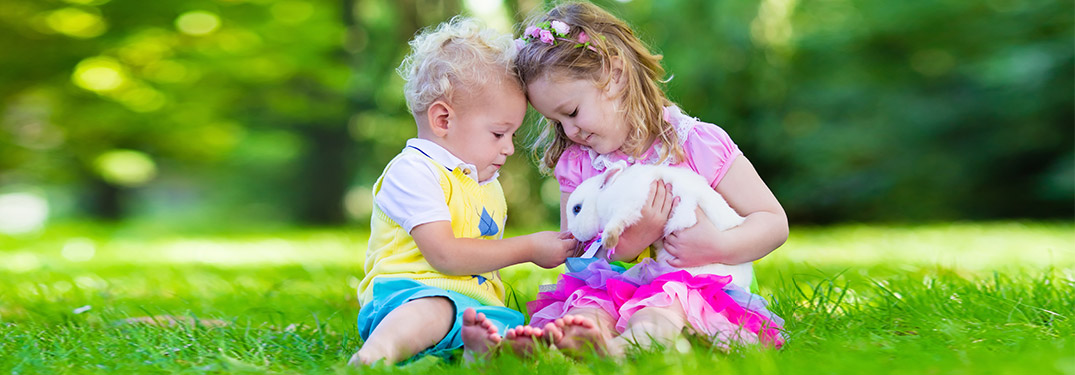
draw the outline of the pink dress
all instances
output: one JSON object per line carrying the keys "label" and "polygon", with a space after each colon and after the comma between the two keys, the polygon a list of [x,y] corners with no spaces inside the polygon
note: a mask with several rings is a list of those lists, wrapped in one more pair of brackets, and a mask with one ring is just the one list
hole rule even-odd
{"label": "pink dress", "polygon": [[[677,302],[683,307],[689,324],[694,331],[711,337],[717,345],[758,343],[780,347],[783,343],[783,320],[769,311],[763,298],[730,283],[732,277],[719,275],[692,275],[688,272],[665,265],[648,258],[635,265],[594,259],[570,258],[567,263],[568,272],[562,275],[553,289],[539,293],[536,300],[528,303],[532,326],[540,327],[564,315],[571,309],[583,307],[600,308],[615,318],[617,331],[623,332],[631,316],[640,309],[649,306],[665,307]],[[660,145],[653,146],[637,159],[617,151],[603,156],[584,146],[574,145],[565,150],[554,171],[563,193],[571,193],[584,180],[601,173],[609,165],[622,159],[628,163],[663,164],[690,169],[704,176],[715,189],[737,156],[743,154],[724,130],[719,127],[682,114],[678,107],[665,107],[664,119],[675,127],[686,154],[686,159],[672,165],[669,160],[660,161]]]}

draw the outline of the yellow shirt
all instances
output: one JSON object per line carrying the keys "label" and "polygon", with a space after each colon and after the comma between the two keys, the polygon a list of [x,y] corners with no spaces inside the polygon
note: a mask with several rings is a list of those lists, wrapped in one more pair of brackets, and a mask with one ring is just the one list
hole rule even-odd
{"label": "yellow shirt", "polygon": [[[364,267],[365,275],[359,286],[359,303],[363,305],[372,298],[372,281],[379,277],[409,278],[427,285],[457,292],[475,299],[486,305],[504,306],[504,287],[498,273],[494,271],[478,275],[452,276],[441,273],[431,266],[418,248],[413,238],[404,228],[385,215],[375,203],[371,220],[371,231]],[[482,184],[464,174],[463,167],[450,170],[415,148],[407,148],[389,163],[373,188],[374,197],[380,191],[385,174],[400,157],[407,153],[419,153],[440,172],[439,183],[450,214],[453,233],[457,238],[501,239],[506,218],[506,203],[501,185],[495,180]]]}

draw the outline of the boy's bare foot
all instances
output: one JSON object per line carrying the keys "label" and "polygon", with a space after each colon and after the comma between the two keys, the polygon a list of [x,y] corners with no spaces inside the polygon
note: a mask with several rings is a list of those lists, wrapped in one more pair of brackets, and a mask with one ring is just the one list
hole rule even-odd
{"label": "boy's bare foot", "polygon": [[361,352],[361,351],[357,352],[349,359],[348,364],[349,366],[358,367],[359,367],[365,364],[361,355],[360,356]]}
{"label": "boy's bare foot", "polygon": [[353,355],[348,362],[348,366],[359,367],[372,364],[375,361],[372,359],[367,357],[365,353],[360,350]]}
{"label": "boy's bare foot", "polygon": [[527,356],[533,353],[534,348],[538,345],[544,344],[548,344],[544,330],[534,327],[521,325],[514,328],[508,329],[505,334],[505,338],[514,352],[519,355]]}
{"label": "boy's bare foot", "polygon": [[571,356],[578,357],[592,348],[601,356],[607,355],[606,344],[609,337],[603,334],[595,322],[587,317],[576,315],[567,315],[552,323],[548,323],[545,327],[545,334],[552,343],[556,345],[558,349]]}
{"label": "boy's bare foot", "polygon": [[384,363],[391,364],[385,354],[379,351],[376,347],[364,345],[361,349],[354,354],[349,360],[348,365],[356,367],[369,366],[373,365],[379,362]]}
{"label": "boy's bare foot", "polygon": [[481,355],[489,352],[492,347],[500,343],[501,339],[496,328],[491,321],[487,320],[485,314],[476,312],[473,308],[468,308],[464,311],[463,318],[463,325],[461,330],[461,334],[464,345],[464,357],[469,360],[473,360],[476,355]]}

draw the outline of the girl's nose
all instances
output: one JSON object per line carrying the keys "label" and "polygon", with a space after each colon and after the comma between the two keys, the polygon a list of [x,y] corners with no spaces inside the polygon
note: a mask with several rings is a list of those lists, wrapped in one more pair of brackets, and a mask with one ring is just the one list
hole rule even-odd
{"label": "girl's nose", "polygon": [[581,129],[577,127],[573,124],[568,122],[560,122],[563,129],[564,133],[570,137],[576,136],[581,130]]}

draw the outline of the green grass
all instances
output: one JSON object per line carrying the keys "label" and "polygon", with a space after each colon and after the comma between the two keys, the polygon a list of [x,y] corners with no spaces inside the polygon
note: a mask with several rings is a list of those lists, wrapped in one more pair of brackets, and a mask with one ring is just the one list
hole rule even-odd
{"label": "green grass", "polygon": [[[458,363],[424,360],[400,367],[350,369],[343,365],[360,344],[354,324],[358,309],[355,295],[366,237],[359,231],[333,230],[181,236],[109,227],[64,225],[31,237],[0,237],[0,373],[368,373],[424,373],[430,371],[457,373],[623,374],[924,373],[949,374],[1075,374],[1075,226],[1071,223],[1008,223],[939,224],[916,226],[848,226],[796,229],[786,245],[756,265],[762,294],[771,301],[771,309],[787,320],[789,343],[780,351],[745,348],[726,355],[697,344],[688,352],[642,352],[623,364],[597,359],[576,363],[549,352],[534,362],[503,355],[471,369]],[[516,265],[503,273],[522,301],[532,298],[540,284],[554,282],[556,271]],[[163,327],[122,323],[129,317],[165,315],[229,322],[222,327],[181,325]]]}

